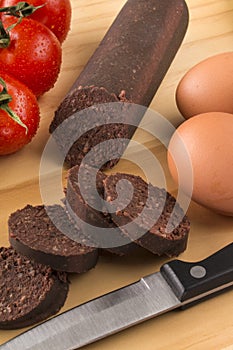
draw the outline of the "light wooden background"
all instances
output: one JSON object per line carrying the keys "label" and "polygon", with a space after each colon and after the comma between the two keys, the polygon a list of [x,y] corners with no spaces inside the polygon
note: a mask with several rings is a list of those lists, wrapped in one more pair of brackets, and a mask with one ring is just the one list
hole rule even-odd
{"label": "light wooden background", "polygon": [[[41,116],[40,128],[32,143],[16,154],[0,158],[0,241],[3,246],[8,246],[7,229],[7,220],[10,213],[28,204],[41,204],[41,199],[38,182],[39,165],[42,152],[48,138],[48,126],[59,103],[69,89],[126,0],[72,0],[73,13],[71,30],[67,39],[63,46],[63,61],[62,68],[58,81],[53,89],[40,98]],[[233,290],[222,295],[182,312],[175,311],[139,325],[87,347],[88,350],[117,350],[130,349],[139,350],[186,349],[190,350],[213,349],[232,349],[233,341]],[[233,50],[233,0],[187,0],[190,13],[190,24],[184,41],[157,94],[150,107],[159,112],[175,125],[183,121],[175,105],[174,93],[179,80],[190,67],[205,58],[221,52]],[[155,272],[167,258],[159,258],[148,253],[137,256],[125,257],[102,257],[94,270],[79,276],[71,276],[70,294],[63,310],[67,309],[114,289],[135,281],[144,275]],[[179,257],[185,260],[192,261],[204,258],[233,240],[233,218],[218,215],[192,202],[188,211],[192,224],[188,249]],[[176,189],[167,171],[166,164],[166,150],[155,140],[145,133],[139,132],[135,138],[147,146],[161,162],[168,180],[168,190],[174,193]],[[126,170],[140,174],[140,169],[122,160],[114,170],[122,171]],[[19,331],[0,331],[0,344],[21,332]]]}

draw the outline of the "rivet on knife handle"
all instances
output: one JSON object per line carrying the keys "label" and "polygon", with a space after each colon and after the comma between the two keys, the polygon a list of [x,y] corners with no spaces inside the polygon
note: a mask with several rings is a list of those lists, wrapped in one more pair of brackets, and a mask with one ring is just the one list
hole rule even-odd
{"label": "rivet on knife handle", "polygon": [[183,308],[199,300],[201,301],[206,296],[214,295],[216,291],[224,290],[231,285],[233,287],[233,244],[231,244],[206,259],[196,263],[189,263],[176,260],[163,265],[160,271],[144,277],[134,283],[111,292],[89,301],[55,317],[31,329],[0,346],[0,350],[42,350],[46,349],[55,350],[66,350],[77,349],[83,346],[106,337],[154,317],[175,309]]}
{"label": "rivet on knife handle", "polygon": [[197,300],[200,300],[205,297],[210,297],[217,292],[233,285],[233,242],[227,246],[205,259],[197,263],[191,263],[175,260],[165,264],[161,268],[161,273],[176,295],[180,301],[184,302],[187,301],[187,305]]}

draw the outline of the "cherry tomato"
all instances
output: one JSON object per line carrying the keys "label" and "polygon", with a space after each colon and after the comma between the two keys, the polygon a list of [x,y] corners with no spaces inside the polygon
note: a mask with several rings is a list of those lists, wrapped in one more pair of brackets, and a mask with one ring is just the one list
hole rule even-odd
{"label": "cherry tomato", "polygon": [[[0,69],[15,77],[29,87],[36,96],[39,96],[51,89],[54,85],[58,77],[60,71],[62,54],[60,43],[54,34],[44,25],[34,20],[27,18],[23,18],[22,21],[9,31],[10,37],[10,43],[8,47],[0,49]],[[9,28],[9,27],[18,20],[11,16],[5,16],[3,23],[5,29]]]}
{"label": "cherry tomato", "polygon": [[[62,43],[66,38],[70,28],[71,18],[71,12],[72,12],[70,0],[28,0],[27,3],[36,7],[38,6],[45,5],[37,10],[29,17],[42,23],[46,26],[57,36],[58,40]],[[20,0],[3,0],[1,3],[1,7],[15,6]]]}
{"label": "cherry tomato", "polygon": [[[40,113],[37,100],[35,96],[28,87],[23,84],[16,79],[0,71],[0,78],[2,78],[6,84],[7,92],[12,99],[8,104],[9,108],[19,117],[21,121],[27,128],[23,127],[10,117],[8,113],[3,109],[4,105],[0,101],[0,155],[10,154],[17,151],[30,142],[38,129],[40,117]],[[4,87],[0,84],[0,92],[4,91]]]}

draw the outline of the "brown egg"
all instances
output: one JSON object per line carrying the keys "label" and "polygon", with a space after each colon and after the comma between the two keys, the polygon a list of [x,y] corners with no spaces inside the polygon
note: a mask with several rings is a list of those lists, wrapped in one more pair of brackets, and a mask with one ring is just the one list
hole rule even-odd
{"label": "brown egg", "polygon": [[[192,199],[202,205],[223,214],[233,216],[233,114],[218,112],[211,112],[198,115],[187,120],[179,126],[170,141],[168,148],[168,165],[172,176],[182,190],[186,193],[190,192],[190,187],[193,186]],[[189,164],[191,164],[191,173],[190,168]]]}
{"label": "brown egg", "polygon": [[176,100],[177,106],[181,113],[186,119],[198,114],[209,112],[220,112],[233,113],[233,52],[228,52],[220,54],[208,58],[191,68],[183,77],[178,85],[176,92]]}

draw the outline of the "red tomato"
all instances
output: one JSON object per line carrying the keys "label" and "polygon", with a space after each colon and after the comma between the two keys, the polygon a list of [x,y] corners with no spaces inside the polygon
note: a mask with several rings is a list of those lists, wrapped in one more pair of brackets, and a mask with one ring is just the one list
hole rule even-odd
{"label": "red tomato", "polygon": [[[36,7],[41,5],[45,5],[37,10],[29,17],[42,23],[50,29],[57,37],[61,43],[65,40],[69,31],[70,27],[71,19],[71,12],[72,12],[70,0],[29,0],[27,3]],[[1,7],[15,6],[20,0],[3,0],[1,3]]]}
{"label": "red tomato", "polygon": [[[15,112],[22,122],[27,128],[27,133],[25,127],[20,125],[10,117],[6,111],[1,109],[1,102],[0,105],[0,155],[4,155],[9,154],[15,152],[20,149],[25,145],[29,143],[33,137],[35,135],[39,125],[40,115],[38,103],[36,98],[34,94],[23,84],[16,79],[6,74],[7,73],[0,72],[0,77],[6,82],[7,90],[8,94],[12,97],[12,101],[8,104],[12,111]],[[3,89],[2,85],[0,85],[0,91],[4,90]]]}
{"label": "red tomato", "polygon": [[[61,46],[58,40],[52,32],[44,25],[38,22],[28,18],[24,18],[21,23],[16,25],[13,29],[10,30],[10,43],[8,47],[0,49],[0,64],[1,70],[15,77],[29,87],[33,92],[37,96],[41,95],[53,87],[59,75],[62,55]],[[4,18],[3,23],[5,29],[17,21],[17,19],[11,16]]]}

